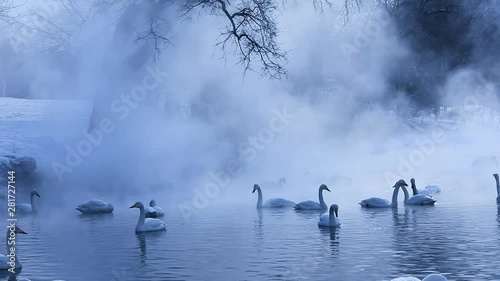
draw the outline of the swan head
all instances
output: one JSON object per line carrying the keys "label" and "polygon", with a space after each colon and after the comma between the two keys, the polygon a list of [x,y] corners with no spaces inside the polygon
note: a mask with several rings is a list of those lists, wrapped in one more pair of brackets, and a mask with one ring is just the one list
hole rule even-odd
{"label": "swan head", "polygon": [[496,172],[494,175],[493,173],[494,178],[498,181],[499,181],[499,176]]}
{"label": "swan head", "polygon": [[339,208],[337,204],[332,204],[330,207],[329,212],[330,214],[334,214],[337,218],[338,216],[338,210]]}
{"label": "swan head", "polygon": [[258,184],[254,184],[253,190],[252,192],[253,194],[256,190],[260,189],[260,186]]}
{"label": "swan head", "polygon": [[408,186],[408,185],[403,179],[399,179],[401,180],[397,181],[393,187],[394,188],[402,186]]}
{"label": "swan head", "polygon": [[40,198],[41,197],[37,190],[32,190],[31,193],[31,195],[36,196]]}
{"label": "swan head", "polygon": [[156,205],[156,203],[154,199],[152,199],[149,204],[151,208],[152,207],[155,207]]}
{"label": "swan head", "polygon": [[413,178],[411,178],[410,181],[412,185],[415,185],[415,179]]}
{"label": "swan head", "polygon": [[133,204],[130,208],[144,208],[144,206],[141,202],[137,202]]}
{"label": "swan head", "polygon": [[323,183],[320,187],[320,190],[325,190],[329,192],[331,192],[328,187],[324,184]]}
{"label": "swan head", "polygon": [[[14,233],[19,234],[29,234],[20,228],[16,226],[14,232]],[[10,229],[9,230],[10,232]]]}

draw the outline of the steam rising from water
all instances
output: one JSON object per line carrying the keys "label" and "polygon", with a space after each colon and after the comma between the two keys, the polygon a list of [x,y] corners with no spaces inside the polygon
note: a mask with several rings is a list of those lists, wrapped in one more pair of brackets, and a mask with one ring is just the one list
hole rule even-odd
{"label": "steam rising from water", "polygon": [[[289,79],[281,81],[271,81],[252,72],[243,77],[242,70],[231,50],[226,50],[227,59],[219,59],[223,54],[213,45],[220,29],[225,23],[222,19],[202,15],[190,21],[179,21],[173,11],[167,18],[171,24],[168,34],[175,45],[165,48],[157,65],[151,63],[151,45],[132,42],[130,36],[117,36],[110,21],[120,10],[112,10],[84,25],[74,40],[77,47],[53,56],[33,50],[12,57],[7,47],[0,50],[11,65],[19,64],[30,85],[29,98],[59,98],[92,99],[103,112],[98,121],[108,117],[115,128],[112,133],[104,134],[102,142],[58,183],[51,166],[54,161],[64,164],[68,153],[66,146],[74,148],[86,138],[79,127],[77,137],[65,139],[40,162],[42,170],[55,180],[45,187],[60,186],[71,203],[87,197],[99,197],[125,204],[154,197],[175,206],[180,202],[189,202],[195,194],[214,182],[213,174],[227,173],[228,165],[238,171],[212,200],[235,202],[253,202],[251,191],[252,184],[287,178],[287,186],[282,196],[295,200],[316,198],[317,187],[322,183],[329,185],[333,191],[327,200],[352,204],[367,196],[389,196],[392,176],[405,178],[416,177],[418,182],[444,181],[451,182],[456,179],[467,191],[481,185],[492,185],[488,193],[495,194],[490,168],[471,168],[472,160],[481,155],[500,155],[496,145],[498,138],[497,89],[473,67],[451,72],[439,92],[445,104],[457,107],[472,104],[468,101],[478,93],[491,93],[485,98],[482,94],[468,111],[477,110],[481,104],[492,108],[493,121],[486,121],[461,111],[447,116],[452,125],[437,124],[426,111],[413,118],[404,114],[409,111],[410,102],[403,93],[395,94],[388,84],[393,64],[399,57],[410,56],[409,48],[395,36],[395,28],[376,7],[362,6],[360,13],[354,15],[348,25],[339,27],[340,19],[331,15],[320,17],[311,6],[302,3],[286,7],[279,19],[283,48],[290,51]],[[169,75],[141,101],[124,102],[123,96],[130,96],[152,68]],[[281,129],[272,128],[278,112],[284,111],[295,117],[279,124]],[[114,101],[128,107],[129,113],[124,119],[112,105]],[[361,33],[368,41],[359,46]],[[0,74],[7,76],[8,70],[2,69]],[[346,52],[346,45],[356,48]],[[16,84],[9,88],[16,89],[23,86]],[[259,143],[252,146],[252,138]],[[61,131],[71,129],[60,126]]]}

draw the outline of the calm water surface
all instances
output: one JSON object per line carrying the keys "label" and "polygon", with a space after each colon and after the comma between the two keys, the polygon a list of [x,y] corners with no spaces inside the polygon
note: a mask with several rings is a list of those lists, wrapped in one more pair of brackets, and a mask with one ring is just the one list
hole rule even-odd
{"label": "calm water surface", "polygon": [[168,231],[135,235],[134,229],[138,214],[138,209],[116,208],[114,214],[95,216],[79,216],[75,210],[21,218],[17,224],[30,234],[18,236],[18,253],[23,263],[23,270],[19,276],[33,280],[108,280],[112,281],[141,280],[331,280],[384,280],[402,276],[415,276],[421,278],[432,272],[440,272],[452,280],[500,280],[500,227],[498,210],[493,200],[487,204],[458,207],[445,202],[434,207],[405,207],[383,210],[362,209],[355,205],[340,207],[342,227],[337,229],[321,229],[316,226],[318,213],[300,213],[293,210],[257,210],[251,205],[238,208],[210,208],[194,216],[188,225],[172,209],[164,219],[168,224]]}

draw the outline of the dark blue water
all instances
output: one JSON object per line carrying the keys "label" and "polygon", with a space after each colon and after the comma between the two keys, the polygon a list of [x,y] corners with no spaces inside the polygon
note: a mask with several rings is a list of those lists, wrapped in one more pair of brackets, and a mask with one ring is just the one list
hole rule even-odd
{"label": "dark blue water", "polygon": [[443,199],[443,203],[432,207],[404,207],[382,210],[362,209],[355,204],[339,204],[342,227],[338,229],[321,229],[316,226],[318,213],[299,213],[293,210],[258,210],[249,202],[248,206],[207,208],[185,223],[175,210],[166,208],[167,213],[163,220],[168,223],[168,231],[136,235],[134,229],[139,211],[116,205],[114,214],[95,216],[80,216],[77,211],[64,209],[21,218],[18,223],[29,235],[18,235],[18,254],[24,266],[19,276],[33,280],[70,280],[74,281],[103,280],[117,281],[136,280],[334,280],[388,280],[402,276],[413,276],[421,278],[430,273],[440,272],[452,280],[500,280],[500,230],[499,215],[494,199],[481,204],[454,204]]}

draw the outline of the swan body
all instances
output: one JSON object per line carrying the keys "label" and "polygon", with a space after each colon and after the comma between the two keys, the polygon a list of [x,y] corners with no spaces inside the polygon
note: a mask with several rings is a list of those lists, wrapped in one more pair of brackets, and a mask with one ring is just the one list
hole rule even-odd
{"label": "swan body", "polygon": [[419,279],[414,277],[401,277],[390,280],[393,281],[448,281],[448,279],[442,275],[440,274],[431,274],[427,276],[422,280]]}
{"label": "swan body", "polygon": [[[1,255],[0,253],[0,270],[7,270],[11,271],[11,268],[13,268],[12,264],[10,262],[10,258],[9,256]],[[9,245],[9,237],[11,233],[11,228],[7,229],[6,243],[7,251],[7,255],[11,254],[10,253],[10,248],[14,246],[15,245]],[[16,269],[21,269],[22,265],[19,259],[18,258],[18,254],[17,249],[16,247],[16,251],[14,264]],[[27,234],[27,233],[18,227],[16,226],[14,230],[14,233],[19,234]]]}
{"label": "swan body", "polygon": [[318,226],[325,227],[336,227],[341,225],[341,223],[338,217],[338,205],[334,204],[333,203],[330,207],[330,208],[328,213],[324,213],[320,215],[318,223]]}
{"label": "swan body", "polygon": [[405,198],[404,203],[408,205],[434,205],[436,201],[432,197],[422,194],[418,194],[417,189],[415,184],[415,180],[413,177],[411,180],[411,187],[413,192],[413,196],[409,198],[408,190],[404,187],[403,186],[403,191],[405,195]]}
{"label": "swan body", "polygon": [[94,214],[105,213],[109,213],[113,212],[114,208],[113,205],[102,200],[97,199],[93,199],[83,204],[78,205],[75,209],[79,211],[84,214]]}
{"label": "swan body", "polygon": [[264,203],[263,204],[263,199],[261,187],[257,184],[254,184],[254,187],[252,193],[256,192],[257,190],[258,194],[257,208],[282,208],[294,206],[295,204],[294,202],[281,198],[275,198],[269,199]]}
{"label": "swan body", "polygon": [[330,192],[329,188],[324,184],[322,184],[319,188],[318,194],[319,198],[319,203],[314,201],[308,200],[310,201],[304,201],[294,205],[294,208],[298,210],[325,210],[328,208],[323,198],[323,193],[322,195],[323,190],[326,190]]}
{"label": "swan body", "polygon": [[141,232],[146,232],[161,231],[166,229],[167,225],[166,223],[159,219],[153,218],[145,218],[145,210],[144,206],[141,202],[137,202],[130,207],[131,208],[139,208],[140,210],[139,220],[138,221],[135,230],[136,233]]}
{"label": "swan body", "polygon": [[368,199],[363,200],[359,203],[362,207],[369,208],[384,208],[397,207],[397,200],[400,186],[407,186],[407,184],[404,180],[400,179],[394,186],[395,189],[394,189],[391,203],[385,199],[373,197]]}
{"label": "swan body", "polygon": [[158,206],[157,207],[156,203],[154,199],[150,201],[149,207],[145,208],[145,217],[148,218],[154,218],[163,217],[164,215],[164,213],[162,209]]}
{"label": "swan body", "polygon": [[34,197],[36,196],[40,198],[41,197],[38,192],[37,190],[32,190],[30,194],[30,203],[25,203],[16,205],[16,212],[21,213],[19,214],[38,213],[38,209],[36,203],[35,205]]}
{"label": "swan body", "polygon": [[496,200],[498,205],[499,203],[500,205],[500,186],[499,175],[495,173],[496,174],[493,174],[494,177],[496,181],[497,196]]}
{"label": "swan body", "polygon": [[[418,189],[416,188],[415,179],[413,178],[409,181],[411,181],[412,188],[413,194],[414,195],[420,194],[430,196],[433,194],[442,192],[441,191],[441,188],[436,184],[432,184],[428,185],[423,189]],[[413,188],[414,187],[415,185],[415,188]]]}

